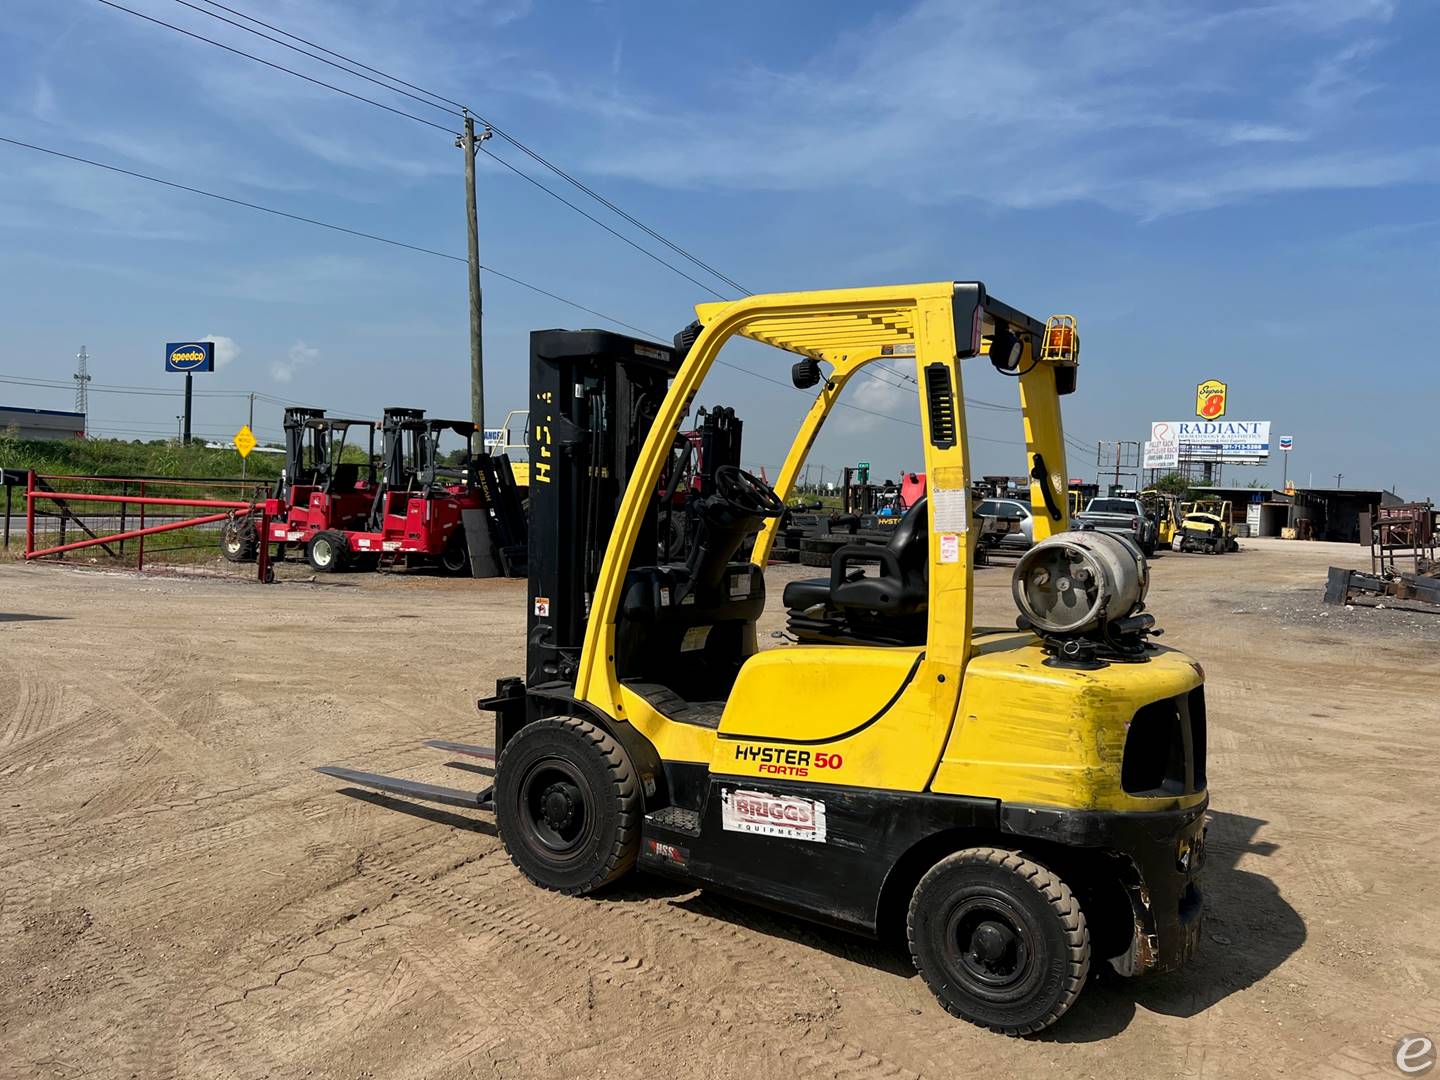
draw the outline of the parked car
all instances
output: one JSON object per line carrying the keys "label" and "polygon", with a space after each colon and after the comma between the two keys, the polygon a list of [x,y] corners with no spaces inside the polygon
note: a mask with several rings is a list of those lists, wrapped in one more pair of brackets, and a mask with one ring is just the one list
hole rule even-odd
{"label": "parked car", "polygon": [[1146,555],[1154,554],[1157,543],[1158,519],[1148,514],[1140,500],[1135,498],[1099,497],[1091,500],[1084,511],[1075,517],[1074,526],[1078,529],[1092,529],[1123,536],[1137,544]]}
{"label": "parked car", "polygon": [[1033,516],[1029,506],[1017,500],[991,498],[981,501],[976,508],[975,514],[980,517],[993,517],[1003,520],[1011,520],[1018,523],[1018,527],[1003,537],[999,544],[1006,547],[1030,547],[1033,543]]}

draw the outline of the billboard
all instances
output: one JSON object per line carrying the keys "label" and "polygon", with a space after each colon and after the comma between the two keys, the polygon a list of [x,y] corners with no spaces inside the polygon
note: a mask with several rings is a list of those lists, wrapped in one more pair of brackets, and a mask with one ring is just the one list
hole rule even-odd
{"label": "billboard", "polygon": [[165,348],[165,370],[169,372],[209,372],[214,370],[214,342],[183,342],[181,343],[168,343]]}
{"label": "billboard", "polygon": [[1174,442],[1178,444],[1178,458],[1191,461],[1210,461],[1234,464],[1260,464],[1267,460],[1270,452],[1270,422],[1234,420],[1152,421],[1150,442]]}
{"label": "billboard", "polygon": [[1149,440],[1144,443],[1142,467],[1146,469],[1173,469],[1178,467],[1179,461],[1179,442],[1173,439],[1166,441]]}

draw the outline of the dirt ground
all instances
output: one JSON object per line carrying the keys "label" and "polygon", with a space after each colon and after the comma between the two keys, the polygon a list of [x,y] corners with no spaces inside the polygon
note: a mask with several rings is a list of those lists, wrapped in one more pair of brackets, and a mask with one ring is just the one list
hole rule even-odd
{"label": "dirt ground", "polygon": [[[1200,658],[1208,675],[1212,817],[1206,925],[1198,958],[1183,972],[1144,980],[1094,979],[1072,1012],[1043,1038],[1017,1041],[978,1030],[943,1013],[899,950],[641,878],[598,899],[567,899],[529,887],[511,866],[486,815],[423,808],[381,796],[356,797],[308,767],[329,762],[477,788],[488,781],[420,744],[426,737],[488,742],[489,722],[473,701],[522,666],[524,584],[355,575],[311,582],[288,566],[278,586],[0,565],[0,1077],[732,1077],[795,1076],[1320,1077],[1395,1076],[1395,1039],[1411,1030],[1440,1038],[1440,889],[1436,889],[1440,802],[1433,777],[1440,748],[1440,612],[1325,608],[1318,602],[1329,563],[1361,564],[1360,548],[1260,541],[1231,556],[1164,555],[1154,562],[1151,604],[1172,643]],[[996,624],[1013,618],[1008,569],[981,570],[977,618]],[[772,601],[764,634],[781,625]]]}

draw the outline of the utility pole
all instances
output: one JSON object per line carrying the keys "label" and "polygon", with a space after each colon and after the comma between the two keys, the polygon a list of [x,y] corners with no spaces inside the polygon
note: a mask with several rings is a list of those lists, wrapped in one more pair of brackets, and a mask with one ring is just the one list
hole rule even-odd
{"label": "utility pole", "polygon": [[183,415],[177,415],[177,442],[182,441],[184,433],[183,422],[184,418]]}
{"label": "utility pole", "polygon": [[92,379],[88,372],[88,355],[86,347],[82,345],[81,351],[77,355],[78,371],[72,376],[76,383],[75,412],[82,414],[82,435],[86,433],[88,426],[88,390],[87,385]]}
{"label": "utility pole", "polygon": [[484,405],[482,322],[482,296],[478,247],[478,220],[475,169],[475,157],[481,143],[491,137],[493,133],[488,127],[477,138],[474,119],[466,109],[464,116],[464,132],[455,144],[464,151],[468,247],[468,269],[470,304],[471,371],[471,391],[472,419],[476,426],[477,448],[472,437],[472,450],[484,451]]}
{"label": "utility pole", "polygon": [[1339,489],[1341,480],[1343,479],[1343,473],[1335,473],[1336,483],[1336,488]]}
{"label": "utility pole", "polygon": [[[252,391],[249,395],[249,409],[247,425],[253,433],[254,413],[254,404],[255,396]],[[242,481],[246,479],[247,474],[248,454],[242,457]]]}

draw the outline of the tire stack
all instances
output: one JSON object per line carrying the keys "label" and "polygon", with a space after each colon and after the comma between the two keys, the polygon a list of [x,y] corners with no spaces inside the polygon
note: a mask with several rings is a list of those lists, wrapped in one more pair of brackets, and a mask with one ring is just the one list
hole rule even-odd
{"label": "tire stack", "polygon": [[823,534],[801,540],[798,560],[803,566],[830,568],[834,553],[846,545],[857,542],[859,538],[848,534]]}

